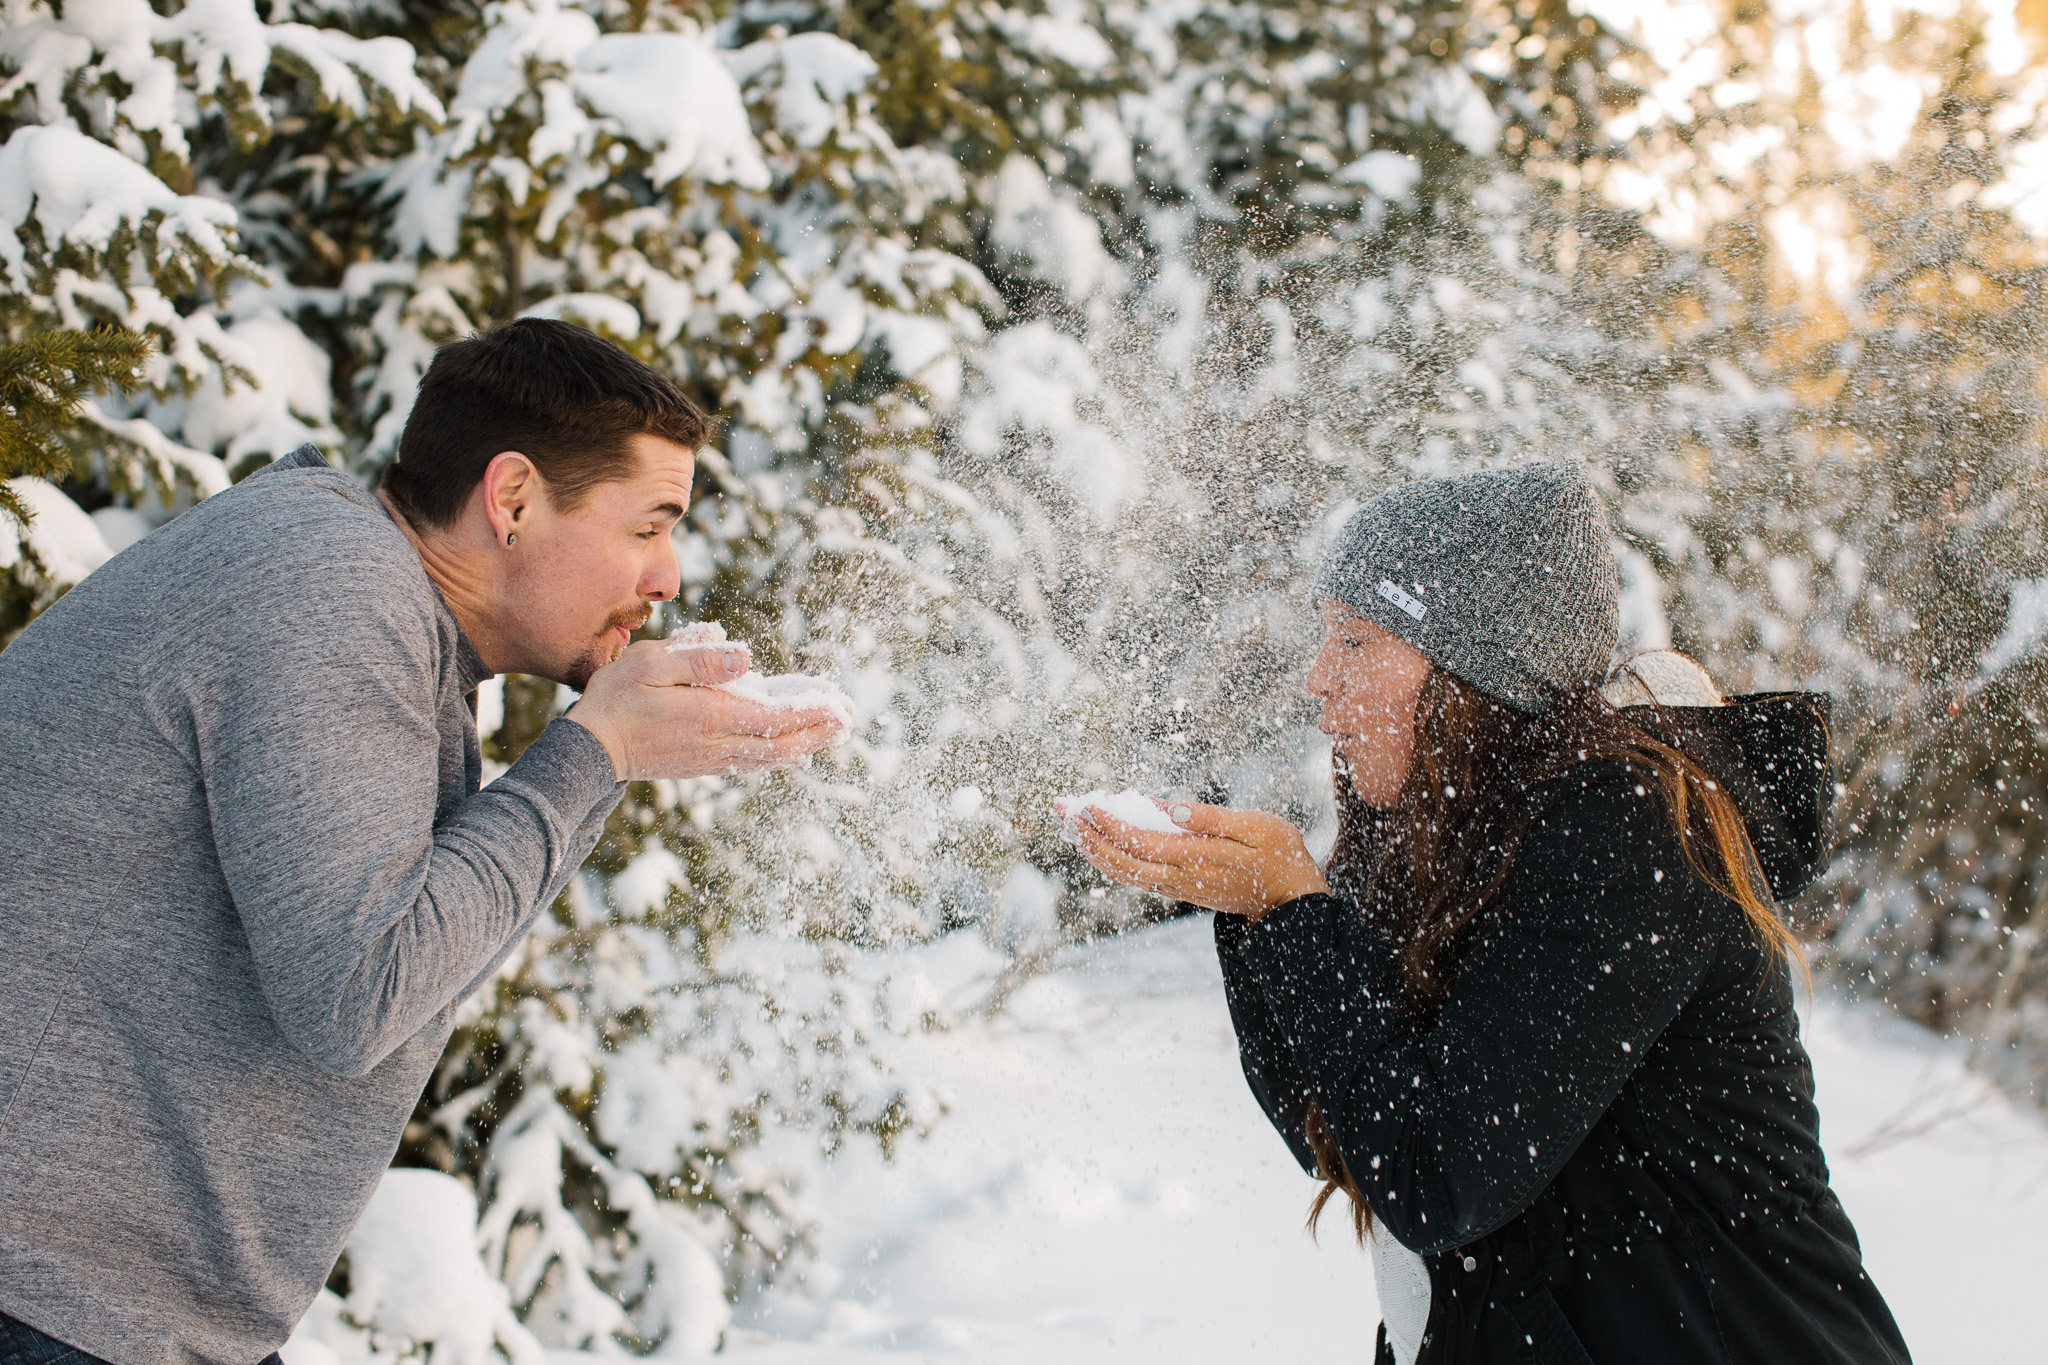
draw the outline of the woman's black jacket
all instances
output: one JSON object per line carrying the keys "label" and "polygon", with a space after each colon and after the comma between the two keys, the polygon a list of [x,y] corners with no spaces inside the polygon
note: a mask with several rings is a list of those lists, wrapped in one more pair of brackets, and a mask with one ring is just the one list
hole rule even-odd
{"label": "woman's black jacket", "polygon": [[[1546,788],[1510,880],[1476,931],[1446,1005],[1424,1028],[1405,1024],[1394,952],[1347,899],[1313,894],[1275,908],[1255,924],[1219,914],[1215,931],[1245,1072],[1257,1098],[1306,1169],[1315,1169],[1302,1124],[1311,1099],[1326,1119],[1349,1171],[1387,1231],[1426,1259],[1433,1296],[1419,1363],[1894,1365],[1909,1354],[1885,1303],[1864,1273],[1854,1229],[1827,1183],[1808,1059],[1799,1040],[1788,964],[1766,952],[1739,908],[1691,874],[1661,800],[1621,766],[1589,763]],[[1778,696],[1689,712],[1679,740],[1731,788],[1777,893],[1796,893],[1819,863],[1827,786],[1825,714],[1808,698]]]}

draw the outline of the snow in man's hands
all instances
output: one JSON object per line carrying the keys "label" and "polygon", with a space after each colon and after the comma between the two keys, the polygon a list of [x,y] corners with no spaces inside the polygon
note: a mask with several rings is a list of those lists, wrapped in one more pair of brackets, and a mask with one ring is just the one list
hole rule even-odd
{"label": "snow in man's hands", "polygon": [[[830,679],[802,674],[764,675],[752,669],[740,678],[722,685],[718,688],[773,710],[823,708],[839,721],[842,739],[853,727],[857,714],[852,700]],[[667,637],[667,648],[674,652],[725,646],[729,640],[722,626],[712,622],[697,622],[678,628]]]}
{"label": "snow in man's hands", "polygon": [[1148,832],[1187,836],[1189,831],[1173,823],[1167,812],[1151,798],[1132,788],[1111,794],[1098,789],[1081,794],[1056,797],[1053,804],[1062,826],[1062,837],[1071,843],[1078,839],[1077,826],[1083,812],[1090,809],[1104,812],[1125,823]]}

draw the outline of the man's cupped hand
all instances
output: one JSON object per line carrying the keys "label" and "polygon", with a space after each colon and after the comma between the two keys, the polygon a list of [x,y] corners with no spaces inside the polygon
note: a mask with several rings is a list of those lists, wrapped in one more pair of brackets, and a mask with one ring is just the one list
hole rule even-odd
{"label": "man's cupped hand", "polygon": [[813,753],[845,735],[840,717],[825,707],[772,707],[717,687],[742,677],[751,665],[747,647],[737,643],[714,649],[672,650],[662,641],[643,641],[630,645],[611,663],[596,671],[581,698],[566,714],[597,737],[611,755],[620,780],[726,775],[806,764]]}

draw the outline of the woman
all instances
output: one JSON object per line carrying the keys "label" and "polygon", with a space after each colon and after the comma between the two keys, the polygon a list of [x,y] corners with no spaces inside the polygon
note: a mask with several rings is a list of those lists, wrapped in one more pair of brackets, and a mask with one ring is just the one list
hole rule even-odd
{"label": "woman", "polygon": [[[1310,1217],[1341,1192],[1361,1238],[1374,1235],[1386,1318],[1376,1359],[1387,1362],[1904,1363],[1907,1347],[1862,1265],[1854,1231],[1827,1183],[1808,1060],[1798,1040],[1790,971],[1797,950],[1771,903],[1804,887],[1819,861],[1827,786],[1825,718],[1813,698],[1781,695],[1707,707],[1614,706],[1599,688],[1616,643],[1617,584],[1600,500],[1576,466],[1548,464],[1412,484],[1375,500],[1346,523],[1316,582],[1327,638],[1307,678],[1335,746],[1341,833],[1325,870],[1285,822],[1257,813],[1177,804],[1170,816],[1198,838],[1145,832],[1094,811],[1078,832],[1090,861],[1117,880],[1216,909],[1216,940],[1251,1089],[1304,1166],[1326,1180]],[[1428,1294],[1406,1330],[1396,1284],[1404,1261]]]}

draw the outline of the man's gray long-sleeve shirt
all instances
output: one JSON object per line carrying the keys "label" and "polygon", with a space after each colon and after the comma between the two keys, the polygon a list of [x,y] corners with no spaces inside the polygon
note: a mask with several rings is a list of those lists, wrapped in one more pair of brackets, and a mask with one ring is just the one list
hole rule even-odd
{"label": "man's gray long-sleeve shirt", "polygon": [[0,1312],[117,1365],[253,1364],[282,1344],[322,1284],[388,1161],[450,1031],[455,1003],[484,982],[587,854],[622,791],[604,747],[582,726],[559,719],[486,790],[468,696],[490,674],[382,505],[307,447],[182,515],[87,577],[0,653]]}

